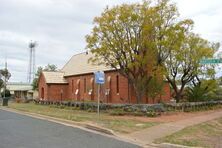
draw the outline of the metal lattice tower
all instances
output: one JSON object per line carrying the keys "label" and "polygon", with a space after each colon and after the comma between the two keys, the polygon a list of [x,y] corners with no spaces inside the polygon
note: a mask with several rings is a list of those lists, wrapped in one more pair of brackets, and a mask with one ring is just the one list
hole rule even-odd
{"label": "metal lattice tower", "polygon": [[31,41],[28,46],[29,46],[29,59],[28,70],[28,74],[27,79],[28,83],[31,83],[35,77],[36,68],[35,57],[35,47],[38,45],[36,44],[38,43],[34,42]]}

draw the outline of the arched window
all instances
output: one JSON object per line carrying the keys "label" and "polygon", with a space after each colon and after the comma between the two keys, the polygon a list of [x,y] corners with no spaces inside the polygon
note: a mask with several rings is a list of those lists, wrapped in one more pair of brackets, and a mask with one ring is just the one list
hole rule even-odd
{"label": "arched window", "polygon": [[84,78],[84,93],[86,93],[86,78]]}
{"label": "arched window", "polygon": [[74,93],[74,80],[72,80],[72,93]]}
{"label": "arched window", "polygon": [[44,88],[42,86],[41,91],[41,98],[44,99]]}
{"label": "arched window", "polygon": [[75,92],[75,95],[78,95],[80,92],[80,79],[78,79],[76,83],[77,88]]}
{"label": "arched window", "polygon": [[91,97],[91,100],[94,100],[94,78],[91,78],[90,81],[90,87],[91,87],[88,93]]}
{"label": "arched window", "polygon": [[117,75],[116,78],[116,93],[119,94],[119,75]]}

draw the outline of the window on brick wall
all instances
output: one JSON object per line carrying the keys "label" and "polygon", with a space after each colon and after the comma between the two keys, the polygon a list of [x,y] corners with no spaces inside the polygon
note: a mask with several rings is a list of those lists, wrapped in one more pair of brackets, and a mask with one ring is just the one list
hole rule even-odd
{"label": "window on brick wall", "polygon": [[116,93],[119,94],[119,75],[117,75],[116,78]]}
{"label": "window on brick wall", "polygon": [[74,80],[72,80],[72,94],[74,91]]}
{"label": "window on brick wall", "polygon": [[84,93],[86,93],[86,78],[84,78]]}

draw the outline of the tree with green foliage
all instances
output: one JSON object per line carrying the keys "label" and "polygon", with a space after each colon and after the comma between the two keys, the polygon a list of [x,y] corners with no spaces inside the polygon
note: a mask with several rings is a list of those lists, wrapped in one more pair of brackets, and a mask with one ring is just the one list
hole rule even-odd
{"label": "tree with green foliage", "polygon": [[4,82],[0,77],[0,93],[1,91],[1,90],[4,86]]}
{"label": "tree with green foliage", "polygon": [[44,71],[54,72],[58,70],[57,66],[53,64],[49,64],[46,66],[45,67],[43,70]]}
{"label": "tree with green foliage", "polygon": [[11,95],[10,90],[6,89],[7,90],[3,90],[1,93],[1,97],[4,97],[2,98],[7,97],[11,97]]}
{"label": "tree with green foliage", "polygon": [[8,69],[1,69],[0,72],[0,77],[1,79],[6,81],[7,83],[9,79],[10,79],[11,75],[11,74]]}
{"label": "tree with green foliage", "polygon": [[40,75],[42,71],[50,71],[54,72],[58,70],[57,66],[53,64],[48,64],[48,65],[44,67],[44,68],[40,66],[39,68],[38,66],[38,69],[35,75],[36,75],[36,76],[32,83],[33,90],[37,90],[38,88],[38,83]]}
{"label": "tree with green foliage", "polygon": [[141,103],[143,97],[147,96],[148,86],[152,79],[157,75],[157,71],[162,70],[164,65],[163,63],[168,57],[175,45],[175,43],[183,33],[183,25],[191,22],[188,20],[180,21],[178,20],[179,16],[176,5],[167,0],[159,0],[155,1],[147,0],[141,3],[129,4],[125,4],[111,8],[106,8],[100,17],[96,17],[94,20],[94,27],[91,34],[86,36],[87,46],[95,56],[89,60],[90,62],[98,64],[103,64],[111,67],[116,70],[122,75],[127,78],[130,84],[132,85],[136,95],[137,103]]}
{"label": "tree with green foliage", "polygon": [[1,93],[1,89],[4,88],[4,89],[3,93],[5,91],[6,93],[6,85],[11,76],[11,74],[8,69],[1,69],[0,72],[0,91]]}
{"label": "tree with green foliage", "polygon": [[163,79],[159,79],[158,76],[154,76],[156,77],[153,77],[149,83],[149,84],[147,88],[148,92],[147,90],[147,96],[152,99],[153,102],[155,102],[155,99],[159,96],[164,94],[163,89],[164,84],[165,86],[165,81],[164,83]]}
{"label": "tree with green foliage", "polygon": [[222,85],[222,76],[218,78],[219,85]]}
{"label": "tree with green foliage", "polygon": [[206,66],[200,64],[200,60],[204,58],[212,58],[214,53],[218,49],[215,49],[214,43],[210,43],[206,40],[203,39],[197,35],[192,33],[189,31],[181,38],[181,42],[176,42],[178,48],[174,48],[171,52],[169,57],[168,58],[165,63],[166,73],[166,78],[169,83],[174,91],[176,100],[178,103],[181,99],[184,92],[185,86],[194,81],[196,77],[196,81],[197,80],[202,76],[207,75],[211,75],[215,73],[214,68],[212,65],[208,66],[207,70],[204,70]]}
{"label": "tree with green foliage", "polygon": [[43,70],[43,69],[40,65],[40,68],[39,66],[35,75],[35,77],[32,83],[33,90],[37,90],[38,89],[38,85],[39,77],[41,73]]}

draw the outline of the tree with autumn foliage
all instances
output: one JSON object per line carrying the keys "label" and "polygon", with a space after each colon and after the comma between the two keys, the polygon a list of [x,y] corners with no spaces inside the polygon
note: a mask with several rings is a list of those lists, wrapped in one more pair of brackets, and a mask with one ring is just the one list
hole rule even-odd
{"label": "tree with autumn foliage", "polygon": [[143,97],[147,96],[147,92],[148,86],[152,79],[156,76],[158,71],[163,70],[164,62],[168,57],[175,45],[174,43],[178,40],[183,32],[184,23],[191,22],[184,20],[179,22],[179,14],[176,5],[168,0],[155,0],[157,1],[146,0],[141,3],[125,4],[111,8],[106,8],[102,14],[94,19],[94,27],[91,33],[86,36],[87,46],[95,56],[89,61],[98,64],[102,64],[110,66],[115,69],[121,74],[128,79],[129,83],[133,86],[137,99],[137,103],[141,103]]}

